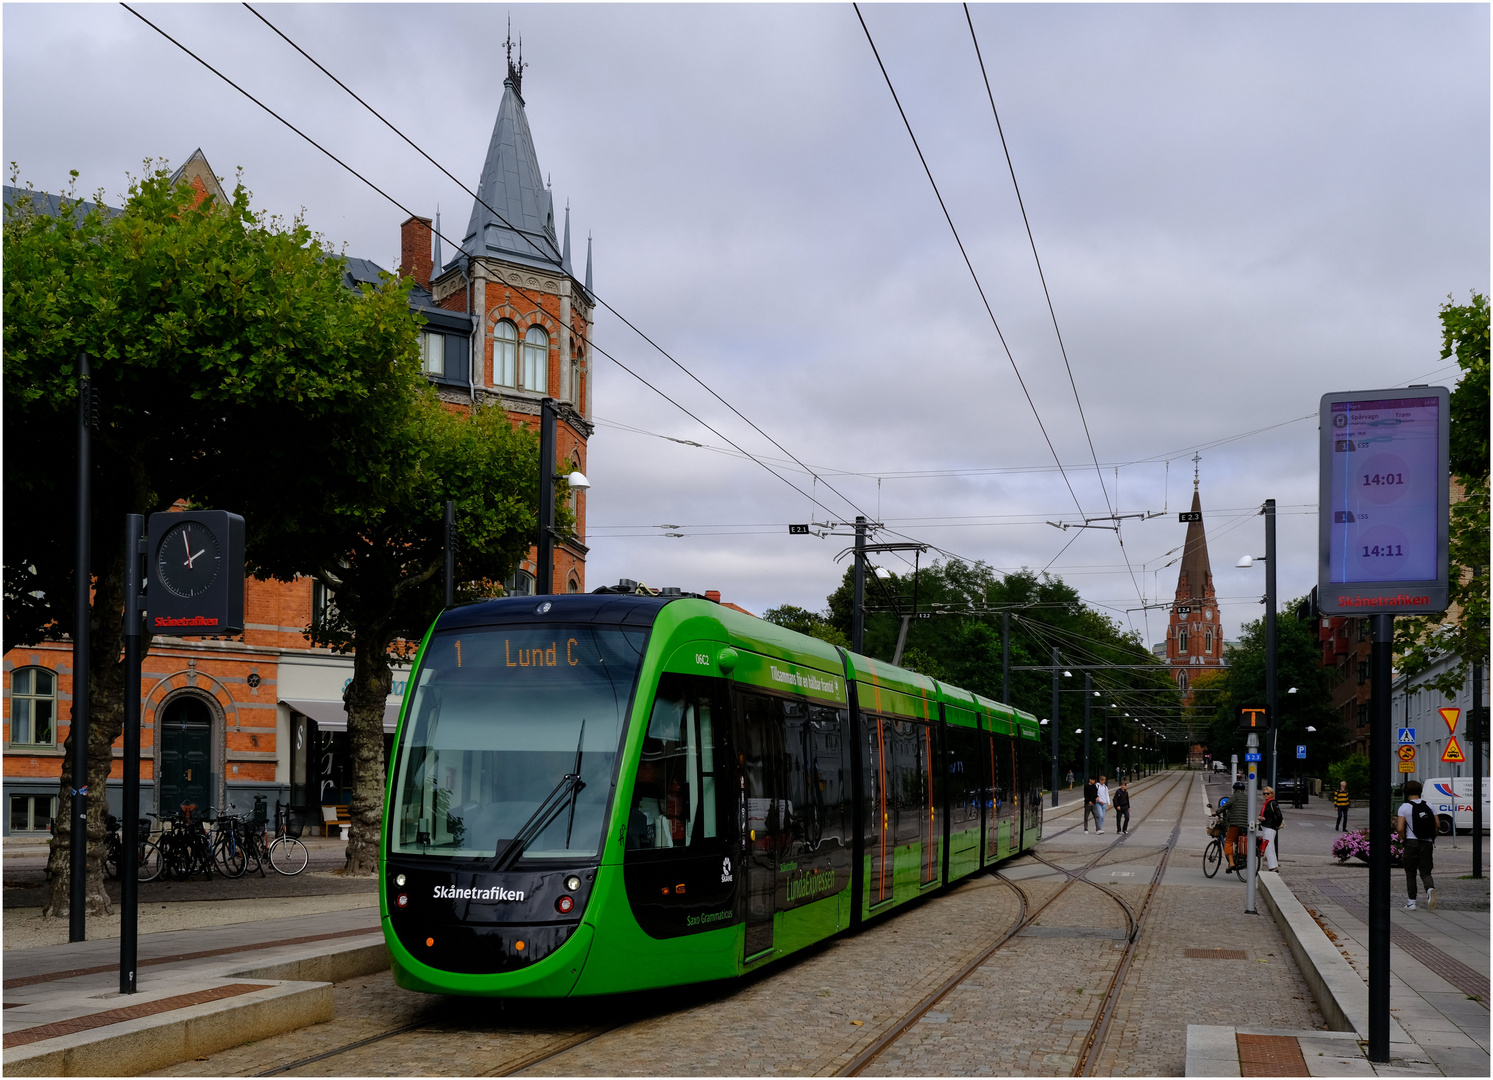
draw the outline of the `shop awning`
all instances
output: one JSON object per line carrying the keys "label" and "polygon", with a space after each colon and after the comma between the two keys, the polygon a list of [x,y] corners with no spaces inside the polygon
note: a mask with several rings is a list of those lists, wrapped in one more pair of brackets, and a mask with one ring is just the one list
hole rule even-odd
{"label": "shop awning", "polygon": [[[279,703],[314,720],[321,731],[347,731],[347,719],[344,704],[341,700],[301,699],[282,699]],[[396,730],[400,705],[395,701],[385,705],[383,725],[385,734],[393,734]]]}

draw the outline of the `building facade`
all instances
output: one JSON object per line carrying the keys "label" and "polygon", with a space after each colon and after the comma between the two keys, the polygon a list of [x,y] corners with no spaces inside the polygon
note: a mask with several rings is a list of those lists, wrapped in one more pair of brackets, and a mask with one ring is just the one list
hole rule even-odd
{"label": "building facade", "polygon": [[[1472,776],[1476,767],[1467,730],[1473,702],[1473,670],[1453,698],[1421,684],[1456,667],[1453,657],[1443,657],[1413,680],[1397,674],[1392,685],[1391,722],[1397,733],[1408,729],[1414,732],[1414,742],[1395,745],[1413,745],[1416,750],[1413,773],[1401,774],[1398,770],[1398,757],[1393,759],[1392,784],[1411,778],[1423,781],[1431,778]],[[1442,761],[1453,736],[1464,762]],[[1482,776],[1488,776],[1488,745],[1479,744]],[[1481,672],[1483,682],[1481,703],[1488,704],[1488,668],[1485,664]],[[1448,724],[1442,709],[1453,709],[1453,724]]]}
{"label": "building facade", "polygon": [[[562,237],[556,235],[553,196],[542,180],[521,98],[519,71],[511,65],[465,238],[456,256],[443,264],[429,218],[411,218],[401,225],[401,273],[414,279],[410,304],[425,317],[420,347],[426,375],[451,409],[500,407],[517,423],[537,427],[542,399],[558,398],[557,455],[564,473],[586,470],[594,391],[590,347],[593,308],[589,242],[584,283],[571,273],[568,209]],[[343,693],[352,676],[352,659],[311,645],[306,633],[318,608],[334,599],[309,578],[268,583],[247,579],[245,631],[232,639],[152,638],[142,670],[141,811],[166,814],[184,802],[248,812],[256,797],[301,808],[313,826],[322,818],[317,807],[347,803],[351,793]],[[66,640],[10,650],[3,658],[4,835],[46,834],[56,813],[58,784],[72,701],[72,644]],[[574,535],[556,542],[555,591],[585,591],[585,494],[573,493]],[[205,198],[227,199],[200,149],[173,176]],[[377,283],[386,271],[368,260],[346,259],[346,284]],[[534,550],[507,583],[510,591],[532,592],[537,568]],[[405,678],[398,667],[385,712],[385,729],[391,739]],[[121,742],[107,794],[112,813],[122,806]],[[39,195],[37,204],[56,212],[57,199]]]}

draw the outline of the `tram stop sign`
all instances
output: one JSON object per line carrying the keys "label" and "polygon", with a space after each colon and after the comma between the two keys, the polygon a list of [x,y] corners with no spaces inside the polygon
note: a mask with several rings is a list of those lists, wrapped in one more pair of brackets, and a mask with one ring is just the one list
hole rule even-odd
{"label": "tram stop sign", "polygon": [[1236,711],[1236,717],[1239,730],[1264,732],[1272,726],[1270,708],[1266,705],[1244,705],[1238,707]]}

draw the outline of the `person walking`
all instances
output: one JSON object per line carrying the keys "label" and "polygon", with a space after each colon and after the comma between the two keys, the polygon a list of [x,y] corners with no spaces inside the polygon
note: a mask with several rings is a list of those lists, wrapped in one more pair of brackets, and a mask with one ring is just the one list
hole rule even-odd
{"label": "person walking", "polygon": [[1074,784],[1075,777],[1071,768],[1067,773],[1068,790],[1072,791]]}
{"label": "person walking", "polygon": [[1332,794],[1332,801],[1337,813],[1335,831],[1343,832],[1347,831],[1347,820],[1350,801],[1346,781],[1341,781],[1338,790]]}
{"label": "person walking", "polygon": [[1283,823],[1283,815],[1273,787],[1267,786],[1263,789],[1265,800],[1260,812],[1260,833],[1265,839],[1264,855],[1266,862],[1265,870],[1278,871],[1278,864],[1276,842],[1278,831]]}
{"label": "person walking", "polygon": [[1422,786],[1418,780],[1408,780],[1404,786],[1405,802],[1398,808],[1397,834],[1404,847],[1403,863],[1406,875],[1408,896],[1406,910],[1415,910],[1417,906],[1417,871],[1427,891],[1426,908],[1433,911],[1437,906],[1437,895],[1432,874],[1433,866],[1434,843],[1438,827],[1436,815],[1421,798]]}
{"label": "person walking", "polygon": [[1130,815],[1130,799],[1125,782],[1121,782],[1112,797],[1112,802],[1115,812],[1116,834],[1127,834]]}
{"label": "person walking", "polygon": [[1089,832],[1089,819],[1096,816],[1097,785],[1091,777],[1085,779],[1084,790],[1084,832]]}
{"label": "person walking", "polygon": [[1247,836],[1249,820],[1245,781],[1240,780],[1234,783],[1229,803],[1225,809],[1223,822],[1226,827],[1224,843],[1224,851],[1228,861],[1228,872],[1237,872],[1243,869],[1239,857],[1242,852],[1241,837]]}
{"label": "person walking", "polygon": [[1102,774],[1096,786],[1095,815],[1098,831],[1102,833],[1105,814],[1111,800],[1109,790],[1106,783],[1106,777]]}

